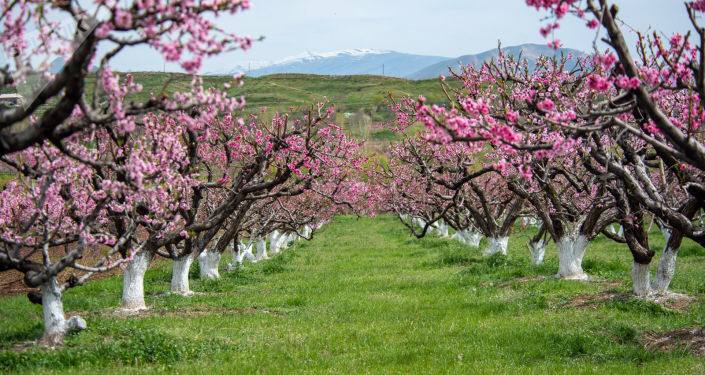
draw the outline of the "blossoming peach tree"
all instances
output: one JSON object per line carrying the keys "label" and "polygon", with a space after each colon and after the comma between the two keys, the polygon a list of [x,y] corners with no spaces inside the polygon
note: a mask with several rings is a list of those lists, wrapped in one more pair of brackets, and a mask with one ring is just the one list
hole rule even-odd
{"label": "blossoming peach tree", "polygon": [[[666,293],[674,271],[676,249],[684,236],[702,244],[705,231],[694,217],[703,209],[703,140],[702,136],[704,79],[702,54],[704,29],[699,25],[699,15],[705,8],[701,1],[687,2],[685,9],[699,38],[695,45],[690,42],[690,35],[675,35],[665,42],[659,34],[648,36],[637,33],[638,44],[634,55],[628,47],[617,19],[618,9],[606,1],[545,1],[527,1],[528,5],[548,11],[555,19],[540,29],[545,36],[553,34],[560,20],[569,14],[585,19],[587,28],[606,31],[605,41],[609,48],[585,59],[575,59],[569,56],[541,60],[533,70],[524,62],[503,55],[479,69],[468,67],[452,74],[463,86],[458,91],[443,83],[450,106],[432,105],[421,96],[416,102],[405,100],[399,107],[397,119],[402,124],[417,120],[427,127],[429,141],[444,144],[458,142],[470,145],[482,155],[490,151],[498,157],[478,162],[491,165],[505,176],[511,189],[531,203],[551,236],[567,256],[561,255],[560,276],[582,278],[584,274],[579,264],[587,241],[599,233],[612,221],[618,221],[624,229],[623,237],[608,233],[610,238],[627,243],[634,260],[632,276],[635,294],[642,296]],[[648,247],[648,232],[643,228],[646,211],[661,223],[669,236],[654,285],[649,282],[649,264],[655,253]],[[551,44],[555,47],[561,43],[554,39]]]}
{"label": "blossoming peach tree", "polygon": [[[61,294],[65,289],[82,284],[93,274],[128,264],[129,271],[151,245],[142,233],[168,230],[180,223],[182,212],[190,207],[188,200],[201,182],[200,171],[188,172],[191,150],[184,141],[197,125],[212,121],[218,113],[229,113],[245,104],[216,90],[202,88],[196,79],[191,91],[170,96],[150,93],[145,101],[136,101],[134,95],[143,89],[128,76],[123,79],[110,69],[110,62],[125,49],[143,45],[157,50],[165,60],[177,63],[189,73],[196,73],[205,57],[233,48],[248,48],[252,39],[224,32],[213,23],[211,16],[226,12],[232,13],[248,8],[248,1],[137,1],[133,3],[110,1],[87,2],[69,1],[6,1],[0,3],[3,19],[0,43],[7,65],[0,69],[0,85],[14,87],[25,95],[23,103],[0,109],[0,156],[5,164],[17,172],[17,177],[4,187],[0,245],[0,269],[22,272],[26,285],[39,288],[42,293],[29,296],[44,306],[45,332],[41,342],[50,345],[60,344],[66,331],[85,327],[85,322],[77,316],[66,320],[61,302]],[[48,68],[57,60],[65,62],[57,72],[50,72]],[[209,107],[212,118],[206,118],[195,109]]]}

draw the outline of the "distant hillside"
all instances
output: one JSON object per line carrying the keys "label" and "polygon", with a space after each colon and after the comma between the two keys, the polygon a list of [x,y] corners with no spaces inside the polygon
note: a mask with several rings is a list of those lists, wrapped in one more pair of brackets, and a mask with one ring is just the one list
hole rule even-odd
{"label": "distant hillside", "polygon": [[[347,112],[366,111],[370,114],[388,112],[389,98],[390,94],[396,98],[403,96],[417,97],[424,94],[432,103],[445,103],[447,100],[437,80],[426,80],[414,81],[405,79],[367,75],[343,76],[329,76],[294,74],[278,74],[255,78],[246,78],[243,87],[232,87],[227,90],[230,95],[237,96],[244,95],[247,101],[246,110],[254,111],[261,107],[266,107],[276,110],[286,110],[290,107],[308,106],[326,99],[337,108],[339,112]],[[167,92],[190,90],[191,77],[185,74],[153,72],[133,72],[135,81],[143,85],[143,91],[134,95],[135,100],[146,100],[151,93],[159,93],[168,80]],[[202,76],[204,86],[222,88],[225,83],[233,81],[231,76]],[[456,85],[455,81],[449,84]]]}
{"label": "distant hillside", "polygon": [[252,77],[257,77],[274,74],[292,73],[324,75],[374,75],[394,77],[406,77],[428,66],[448,59],[448,57],[419,55],[387,51],[382,51],[366,49],[356,49],[325,53],[307,53],[303,55],[287,59],[248,71],[245,67],[238,66],[231,73],[243,71]]}
{"label": "distant hillside", "polygon": [[[396,137],[387,130],[377,128],[374,123],[393,120],[394,116],[389,109],[389,94],[398,99],[403,96],[417,97],[423,94],[431,103],[448,104],[438,80],[424,80],[414,81],[405,79],[367,75],[345,76],[330,76],[291,74],[279,74],[256,78],[246,78],[243,87],[231,87],[227,90],[230,95],[237,96],[244,95],[247,101],[245,112],[258,112],[262,107],[266,107],[270,114],[274,111],[290,111],[290,108],[306,108],[325,99],[336,108],[336,123],[342,126],[357,138],[375,141],[385,141]],[[132,99],[144,101],[153,93],[159,93],[168,81],[165,93],[189,90],[192,77],[185,74],[152,72],[133,72],[135,81],[143,85],[144,91],[132,95]],[[202,76],[204,86],[222,88],[225,83],[233,81],[231,76],[211,76]],[[448,81],[451,85],[458,87],[460,83],[456,81]],[[93,82],[88,81],[88,90],[92,90]]]}
{"label": "distant hillside", "polygon": [[[448,68],[457,69],[461,65],[471,65],[475,67],[479,67],[485,62],[497,57],[498,53],[498,49],[494,49],[477,54],[462,56],[433,64],[409,75],[408,78],[413,79],[426,79],[435,78],[441,75],[448,75]],[[540,56],[549,56],[560,55],[561,53],[570,54],[577,58],[585,55],[585,53],[577,50],[566,48],[555,50],[543,44],[521,44],[523,45],[506,47],[501,49],[508,55],[518,57],[521,52],[523,58],[528,59],[529,67],[532,70]]]}

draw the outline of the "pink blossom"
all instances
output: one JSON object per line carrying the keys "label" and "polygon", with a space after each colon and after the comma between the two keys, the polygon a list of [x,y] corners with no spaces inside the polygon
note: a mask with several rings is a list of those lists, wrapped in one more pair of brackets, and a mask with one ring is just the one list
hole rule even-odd
{"label": "pink blossom", "polygon": [[537,106],[540,110],[548,112],[549,111],[551,111],[555,109],[555,105],[553,101],[550,99],[546,98],[538,103]]}

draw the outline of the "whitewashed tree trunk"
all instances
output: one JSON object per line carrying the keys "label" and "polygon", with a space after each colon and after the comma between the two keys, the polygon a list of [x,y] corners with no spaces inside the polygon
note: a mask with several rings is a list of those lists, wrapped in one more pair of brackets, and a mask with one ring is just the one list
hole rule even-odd
{"label": "whitewashed tree trunk", "polygon": [[480,242],[482,238],[482,234],[474,231],[470,229],[466,229],[455,232],[451,238],[452,239],[462,243],[471,247],[478,247]]}
{"label": "whitewashed tree trunk", "polygon": [[616,235],[617,233],[617,231],[614,224],[610,224],[608,227],[608,231],[612,234]]}
{"label": "whitewashed tree trunk", "polygon": [[669,290],[670,284],[675,274],[678,249],[669,248],[667,244],[659,261],[655,280],[653,286],[652,286],[655,293],[662,294],[667,294]]}
{"label": "whitewashed tree trunk", "polygon": [[40,344],[52,347],[62,345],[65,336],[68,332],[83,330],[87,326],[85,320],[78,316],[74,316],[68,319],[65,317],[62,300],[62,292],[55,277],[52,277],[40,287],[42,298],[42,303],[44,323],[44,334],[40,340]]}
{"label": "whitewashed tree trunk", "polygon": [[251,243],[245,244],[242,243],[238,245],[238,249],[240,250],[239,258],[239,262],[242,263],[245,259],[253,263],[257,262],[256,258],[253,253],[252,249],[252,245]]}
{"label": "whitewashed tree trunk", "polygon": [[123,273],[123,284],[121,308],[127,311],[137,311],[146,309],[144,293],[144,277],[154,254],[148,251],[140,251],[134,255],[133,259],[125,269]]}
{"label": "whitewashed tree trunk", "polygon": [[256,247],[257,253],[256,251],[255,257],[256,261],[259,261],[264,260],[269,258],[267,252],[267,246],[266,241],[262,238],[258,238],[256,243]]}
{"label": "whitewashed tree trunk", "polygon": [[507,254],[508,237],[488,237],[488,243],[486,247],[483,251],[483,255],[490,256],[494,254],[499,253],[506,256]]}
{"label": "whitewashed tree trunk", "polygon": [[466,244],[472,247],[479,247],[482,238],[482,234],[479,232],[470,230],[466,230],[463,235],[464,235]]}
{"label": "whitewashed tree trunk", "polygon": [[542,240],[540,240],[536,242],[529,242],[528,245],[531,255],[533,265],[542,265],[545,255],[545,251],[546,243]]}
{"label": "whitewashed tree trunk", "polygon": [[446,223],[442,220],[439,220],[432,224],[432,227],[437,234],[442,237],[447,237],[448,235],[448,227]]}
{"label": "whitewashed tree trunk", "polygon": [[558,248],[559,262],[559,271],[556,277],[564,279],[577,280],[586,280],[590,278],[586,275],[582,268],[582,263],[585,253],[587,245],[587,238],[581,234],[576,236],[565,236],[559,240],[556,244]]}
{"label": "whitewashed tree trunk", "polygon": [[413,219],[412,217],[412,225],[416,225],[417,226],[421,229],[425,227],[426,225],[426,221],[423,219],[418,217],[414,217]]}
{"label": "whitewashed tree trunk", "polygon": [[281,251],[289,247],[290,238],[291,238],[290,234],[285,232],[280,233],[279,242],[278,240],[279,244],[280,251]]}
{"label": "whitewashed tree trunk", "polygon": [[229,272],[234,270],[238,268],[239,264],[237,259],[239,255],[239,251],[236,251],[231,241],[227,246],[226,250],[230,255],[230,260],[226,265],[226,271]]}
{"label": "whitewashed tree trunk", "polygon": [[302,236],[307,239],[310,238],[310,237],[312,233],[312,228],[308,225],[304,225],[302,232]]}
{"label": "whitewashed tree trunk", "polygon": [[269,236],[270,252],[272,254],[276,254],[280,252],[281,248],[281,242],[282,233],[277,230],[272,231]]}
{"label": "whitewashed tree trunk", "polygon": [[220,252],[214,251],[205,250],[200,254],[198,258],[199,264],[199,278],[204,279],[214,280],[220,278],[219,269],[219,265],[221,257]]}
{"label": "whitewashed tree trunk", "polygon": [[631,276],[633,284],[633,292],[636,296],[641,297],[646,297],[651,296],[652,292],[650,280],[650,264],[641,264],[633,261],[633,268],[632,266]]}
{"label": "whitewashed tree trunk", "polygon": [[189,271],[194,258],[192,253],[174,261],[172,267],[171,292],[185,296],[189,296],[194,293],[190,290],[189,279]]}

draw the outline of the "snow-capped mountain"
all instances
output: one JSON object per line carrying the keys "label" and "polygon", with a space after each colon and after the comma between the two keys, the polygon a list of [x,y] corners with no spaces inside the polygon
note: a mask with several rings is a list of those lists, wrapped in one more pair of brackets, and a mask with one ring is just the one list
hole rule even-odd
{"label": "snow-capped mountain", "polygon": [[[433,64],[409,75],[407,78],[414,79],[427,79],[449,74],[448,67],[452,68],[457,71],[460,65],[471,65],[475,67],[479,67],[485,62],[498,56],[498,51],[496,48],[478,54],[462,56]],[[571,54],[574,59],[585,56],[585,53],[577,50],[566,48],[562,48],[555,50],[543,44],[524,44],[516,46],[511,46],[502,48],[505,54],[516,57],[520,55],[528,61],[529,69],[533,69],[539,57],[559,55],[562,53],[566,55]]]}
{"label": "snow-capped mountain", "polygon": [[[477,54],[460,56],[455,58],[421,55],[369,49],[352,49],[339,51],[319,53],[309,52],[274,62],[256,61],[239,64],[220,74],[227,74],[244,73],[252,77],[256,77],[273,74],[293,73],[323,75],[382,75],[394,77],[413,79],[424,79],[435,78],[441,75],[448,75],[448,67],[457,68],[460,64],[478,67],[484,62],[497,57],[498,53],[497,48]],[[523,58],[528,60],[531,70],[540,56],[553,56],[557,54],[572,54],[575,58],[586,55],[581,51],[565,48],[554,50],[545,45],[537,44],[524,44],[502,48],[505,53],[516,57],[521,53]]]}
{"label": "snow-capped mountain", "polygon": [[418,55],[369,49],[354,49],[340,51],[320,53],[307,53],[289,58],[257,68],[242,64],[236,67],[231,73],[242,72],[254,77],[272,74],[285,73],[294,73],[328,75],[381,75],[397,77],[405,77],[425,67],[448,59],[447,57]]}

